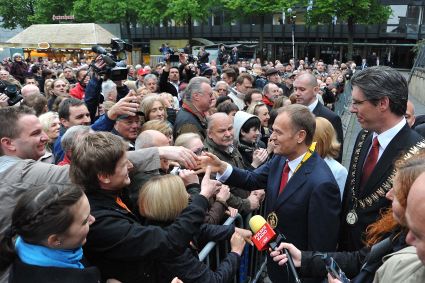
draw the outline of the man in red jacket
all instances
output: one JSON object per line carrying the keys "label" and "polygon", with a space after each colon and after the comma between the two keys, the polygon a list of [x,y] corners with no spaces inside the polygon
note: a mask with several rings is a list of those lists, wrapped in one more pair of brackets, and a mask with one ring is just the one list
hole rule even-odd
{"label": "man in red jacket", "polygon": [[90,77],[87,73],[87,70],[83,69],[81,69],[77,72],[76,77],[77,75],[77,81],[78,81],[75,87],[70,90],[70,95],[75,98],[82,100],[84,99],[85,93],[85,88],[90,79]]}

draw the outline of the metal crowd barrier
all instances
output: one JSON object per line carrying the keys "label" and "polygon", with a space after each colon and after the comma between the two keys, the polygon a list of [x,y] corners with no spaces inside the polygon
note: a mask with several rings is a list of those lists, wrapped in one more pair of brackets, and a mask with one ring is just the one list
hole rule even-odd
{"label": "metal crowd barrier", "polygon": [[[259,252],[253,247],[246,245],[242,258],[240,269],[232,282],[239,283],[244,283],[248,282],[255,283],[265,276],[266,260],[266,256],[265,252]],[[214,270],[227,255],[230,250],[230,244],[227,242],[217,245],[217,242],[209,242],[201,251],[198,256],[200,261],[202,261]],[[230,225],[235,223],[238,228],[250,229],[248,222],[253,215],[259,214],[265,217],[265,207],[264,202],[259,209],[243,218],[239,213],[235,218],[228,218],[223,225]]]}

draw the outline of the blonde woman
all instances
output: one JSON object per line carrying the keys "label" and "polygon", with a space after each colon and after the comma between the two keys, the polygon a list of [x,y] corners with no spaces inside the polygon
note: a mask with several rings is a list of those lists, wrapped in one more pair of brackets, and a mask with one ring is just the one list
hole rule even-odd
{"label": "blonde woman", "polygon": [[316,150],[318,154],[322,157],[327,164],[331,170],[337,182],[340,191],[341,197],[341,201],[343,195],[345,183],[348,173],[346,168],[339,163],[339,162],[334,159],[339,156],[340,148],[340,144],[337,140],[335,131],[331,123],[327,119],[320,117],[316,117],[316,129],[315,134],[313,139],[316,143]]}
{"label": "blonde woman", "polygon": [[142,101],[140,106],[141,110],[144,114],[145,120],[145,122],[152,120],[155,120],[166,121],[167,117],[167,114],[165,105],[163,100],[160,96],[156,95],[150,95],[145,97],[144,97]]}
{"label": "blonde woman", "polygon": [[43,130],[47,135],[49,139],[47,144],[46,145],[46,150],[50,152],[52,152],[53,145],[59,135],[60,131],[60,122],[59,118],[58,113],[50,111],[39,116],[39,120],[42,126]]}
{"label": "blonde woman", "polygon": [[141,128],[140,132],[142,132],[148,130],[155,130],[160,132],[166,136],[169,140],[169,143],[171,147],[174,143],[173,136],[173,131],[171,127],[167,121],[154,120],[150,120],[150,121],[144,123]]}
{"label": "blonde woman", "polygon": [[[224,226],[210,225],[206,224],[201,230],[199,235],[192,240],[184,252],[178,256],[172,256],[161,259],[153,265],[159,275],[159,282],[169,282],[176,276],[184,282],[230,282],[236,274],[240,261],[240,257],[243,251],[245,244],[244,238],[241,235],[249,236],[250,232],[246,230],[237,228],[233,226]],[[152,177],[142,188],[139,195],[139,211],[142,216],[146,218],[150,225],[155,225],[165,228],[172,224],[181,213],[188,205],[188,196],[183,181],[179,176],[171,175]],[[199,242],[228,240],[230,238],[231,246],[231,251],[226,258],[221,261],[215,272],[202,262],[200,262],[196,254],[197,246]]]}

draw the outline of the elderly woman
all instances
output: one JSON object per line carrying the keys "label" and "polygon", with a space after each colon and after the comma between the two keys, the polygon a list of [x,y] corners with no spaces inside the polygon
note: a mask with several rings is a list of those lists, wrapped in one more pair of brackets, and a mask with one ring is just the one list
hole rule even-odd
{"label": "elderly woman", "polygon": [[20,53],[16,53],[11,57],[13,57],[13,61],[12,65],[10,69],[10,74],[23,85],[25,83],[24,80],[25,77],[28,73],[28,66],[23,59],[23,57]]}
{"label": "elderly woman", "polygon": [[[184,282],[230,282],[236,274],[240,261],[240,257],[243,251],[245,244],[244,238],[237,232],[247,233],[241,229],[230,226],[205,225],[200,234],[195,238],[191,240],[191,244],[180,254],[176,256],[168,256],[160,261],[156,261],[154,264],[159,280],[156,282],[169,282],[176,276]],[[166,175],[154,177],[145,184],[142,188],[139,195],[139,210],[141,215],[148,219],[148,224],[162,227],[165,231],[170,224],[171,225],[188,205],[188,194],[181,178],[173,175]],[[215,272],[199,260],[196,254],[197,247],[201,243],[205,243],[213,241],[227,240],[231,238],[231,251],[224,260],[221,261]]]}
{"label": "elderly woman", "polygon": [[37,283],[46,282],[68,283],[77,282],[97,283],[100,279],[99,271],[94,267],[86,267],[83,261],[83,252],[82,247],[86,241],[86,237],[89,231],[89,226],[96,220],[90,213],[90,206],[87,198],[81,189],[73,186],[53,185],[48,185],[28,190],[22,195],[13,212],[11,226],[0,242],[0,271],[4,270],[12,263],[9,279],[10,283],[29,282]]}
{"label": "elderly woman", "polygon": [[60,123],[58,113],[54,112],[48,112],[39,116],[39,119],[42,126],[43,130],[47,135],[49,139],[48,143],[46,145],[46,149],[50,152],[52,152],[53,145],[59,135],[60,127]]}
{"label": "elderly woman", "polygon": [[334,128],[330,122],[326,119],[321,117],[316,117],[316,129],[315,134],[313,139],[316,143],[316,150],[318,153],[324,160],[327,164],[331,170],[340,189],[341,201],[344,191],[345,184],[348,173],[347,169],[334,159],[339,156],[340,148],[341,144],[337,141],[336,134]]}
{"label": "elderly woman", "polygon": [[149,74],[145,76],[144,81],[144,86],[148,89],[150,93],[156,93],[158,90],[158,79],[156,75],[152,74]]}
{"label": "elderly woman", "polygon": [[[425,171],[425,151],[423,151],[407,159],[401,159],[396,162],[396,172],[393,182],[393,186],[386,194],[387,198],[392,201],[392,207],[383,213],[380,219],[368,227],[366,231],[366,246],[359,251],[349,252],[331,252],[327,254],[335,259],[339,266],[350,279],[354,277],[353,282],[372,282],[376,271],[382,264],[382,257],[407,247],[405,240],[407,232],[405,216],[407,197],[411,186],[417,177]],[[283,248],[287,248],[291,254],[293,258],[295,266],[300,268],[299,270],[300,274],[306,277],[322,277],[326,276],[326,270],[324,262],[317,252],[307,251],[301,251],[291,244],[284,243],[280,245],[276,251],[271,253],[272,259],[282,265],[286,263],[287,259],[286,255],[279,254]],[[330,277],[330,274],[327,278],[333,283],[339,281]],[[408,276],[411,274],[405,274],[402,276]]]}

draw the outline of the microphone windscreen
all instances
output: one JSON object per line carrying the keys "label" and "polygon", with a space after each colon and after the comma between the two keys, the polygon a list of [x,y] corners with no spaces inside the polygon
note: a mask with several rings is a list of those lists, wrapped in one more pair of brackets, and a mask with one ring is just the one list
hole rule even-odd
{"label": "microphone windscreen", "polygon": [[266,222],[266,220],[260,215],[255,215],[249,220],[249,224],[250,228],[254,234],[258,232]]}

